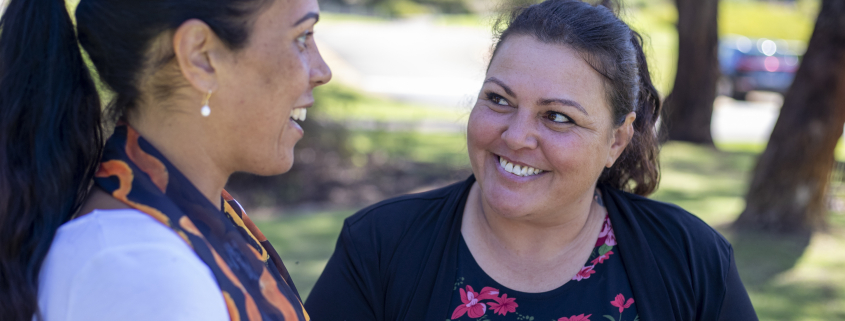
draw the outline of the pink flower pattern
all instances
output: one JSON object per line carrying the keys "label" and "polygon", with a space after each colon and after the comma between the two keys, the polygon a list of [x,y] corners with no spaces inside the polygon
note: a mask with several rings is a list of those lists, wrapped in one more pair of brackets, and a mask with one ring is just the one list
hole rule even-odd
{"label": "pink flower pattern", "polygon": [[[464,288],[459,288],[462,304],[456,307],[451,317],[452,321],[465,316],[475,319],[482,318],[487,313],[488,305],[494,315],[504,316],[510,313],[515,313],[520,318],[525,317],[515,311],[520,305],[515,302],[516,298],[507,295],[492,287],[484,287],[477,293],[469,284]],[[590,261],[590,265],[584,266],[571,280],[579,281],[590,278],[590,276],[596,273],[595,269],[596,265],[601,264],[608,260],[614,252],[609,249],[617,245],[615,235],[608,217],[605,221],[596,243],[596,247],[600,254]],[[610,304],[618,309],[620,314],[620,321],[622,312],[632,306],[634,302],[633,298],[625,299],[624,295],[620,292]],[[556,321],[590,321],[591,314],[583,314],[561,317]],[[609,319],[614,317],[604,315]]]}
{"label": "pink flower pattern", "polygon": [[493,309],[494,313],[499,314],[504,316],[507,312],[514,313],[519,304],[514,302],[516,298],[507,298],[507,294],[502,294],[502,297],[498,298],[494,298],[495,303],[488,303],[489,307]]}
{"label": "pink flower pattern", "polygon": [[610,302],[611,304],[612,305],[619,308],[619,313],[622,313],[624,309],[628,308],[634,303],[634,299],[633,298],[629,298],[626,303],[623,294],[619,293],[615,298],[615,300]]}
{"label": "pink flower pattern", "polygon": [[[466,289],[460,287],[461,300],[462,304],[457,307],[453,312],[451,319],[457,319],[461,317],[465,314],[471,318],[481,318],[487,311],[487,304],[496,313],[502,315],[509,313],[513,313],[518,306],[514,298],[508,298],[506,293],[499,297],[499,290],[492,287],[485,287],[479,292],[475,292],[471,286],[467,284]],[[492,300],[496,302],[480,302],[484,300]]]}
{"label": "pink flower pattern", "polygon": [[613,255],[613,251],[608,251],[608,252],[602,255],[591,261],[592,265],[596,265],[600,263],[604,263],[605,260],[609,258],[612,253]]}
{"label": "pink flower pattern", "polygon": [[574,315],[568,318],[566,317],[559,318],[558,321],[590,321],[589,318],[592,314],[586,315],[585,317],[585,314],[582,314],[578,315]]}
{"label": "pink flower pattern", "polygon": [[462,287],[460,290],[461,296],[461,300],[464,304],[458,306],[452,314],[451,319],[457,319],[466,314],[471,318],[479,318],[485,314],[486,310],[486,305],[479,302],[479,294],[473,291],[471,286],[467,285],[465,291]]}
{"label": "pink flower pattern", "polygon": [[573,278],[574,279],[571,280],[580,281],[584,279],[589,279],[590,275],[596,273],[593,269],[594,269],[595,265],[589,265],[591,266],[586,266],[581,269]]}
{"label": "pink flower pattern", "polygon": [[603,245],[613,246],[617,245],[614,231],[613,230],[609,217],[605,219],[604,225],[600,233],[595,246],[599,247]]}

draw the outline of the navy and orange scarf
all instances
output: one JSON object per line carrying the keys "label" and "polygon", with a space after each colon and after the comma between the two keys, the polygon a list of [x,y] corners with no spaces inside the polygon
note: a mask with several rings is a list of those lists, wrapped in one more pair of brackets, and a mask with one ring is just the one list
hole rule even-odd
{"label": "navy and orange scarf", "polygon": [[309,320],[293,283],[278,254],[246,214],[241,206],[225,191],[221,197],[222,209],[208,201],[189,180],[185,177],[147,141],[128,125],[119,125],[106,143],[101,164],[95,176],[95,183],[115,198],[148,215],[171,229],[185,241],[210,268],[222,292],[231,320],[235,321],[280,320]]}

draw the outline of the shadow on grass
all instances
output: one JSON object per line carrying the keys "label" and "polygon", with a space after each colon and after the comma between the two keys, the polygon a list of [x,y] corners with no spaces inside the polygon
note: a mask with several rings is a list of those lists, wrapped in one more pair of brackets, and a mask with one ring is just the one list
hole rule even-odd
{"label": "shadow on grass", "polygon": [[810,232],[791,235],[773,234],[765,232],[752,230],[737,230],[731,227],[724,226],[717,229],[730,241],[733,246],[737,267],[744,284],[749,289],[759,289],[764,286],[776,276],[793,268],[809,246],[812,235]]}
{"label": "shadow on grass", "polygon": [[809,283],[807,284],[792,284],[784,285],[774,284],[761,287],[757,292],[751,292],[752,299],[755,303],[755,308],[761,321],[768,320],[801,321],[828,320],[845,320],[845,312],[842,312],[842,307],[845,303],[842,299],[842,295],[837,293],[837,284]]}
{"label": "shadow on grass", "polygon": [[822,320],[845,320],[845,310],[841,310],[845,293],[841,293],[841,285],[837,275],[832,274],[828,275],[816,262],[809,273],[820,274],[810,278],[805,278],[808,264],[804,262],[809,249],[813,235],[808,233],[790,235],[776,234],[751,230],[737,230],[727,226],[716,227],[733,245],[737,267],[744,284],[753,302],[760,320],[794,320],[799,321]]}

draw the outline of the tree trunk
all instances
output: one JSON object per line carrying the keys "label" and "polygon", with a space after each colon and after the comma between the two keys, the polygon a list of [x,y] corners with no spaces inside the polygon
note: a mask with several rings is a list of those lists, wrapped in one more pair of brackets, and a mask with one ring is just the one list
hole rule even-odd
{"label": "tree trunk", "polygon": [[843,132],[845,121],[845,0],[824,0],[806,53],[792,85],[785,97],[784,104],[765,151],[758,160],[746,199],[746,208],[734,225],[740,228],[761,229],[776,232],[805,232],[824,227],[827,212],[825,199],[830,173],[834,163],[834,149]]}
{"label": "tree trunk", "polygon": [[718,19],[718,0],[676,0],[678,12],[678,21],[677,26],[679,39],[677,72],[672,93],[666,99],[664,105],[666,126],[669,140],[686,141],[700,144],[713,145],[711,133],[711,120],[719,75],[717,17]]}

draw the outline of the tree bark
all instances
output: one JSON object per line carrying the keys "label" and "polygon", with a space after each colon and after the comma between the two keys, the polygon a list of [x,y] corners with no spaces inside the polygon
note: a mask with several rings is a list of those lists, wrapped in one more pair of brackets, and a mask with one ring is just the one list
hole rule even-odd
{"label": "tree bark", "polygon": [[825,197],[834,160],[834,149],[843,132],[845,121],[845,0],[824,0],[806,53],[792,85],[785,97],[784,104],[765,150],[758,160],[746,199],[746,208],[734,224],[738,228],[761,229],[774,232],[805,232],[824,227],[827,215]]}
{"label": "tree bark", "polygon": [[711,130],[711,120],[719,75],[717,17],[718,19],[718,0],[676,0],[678,12],[678,21],[677,26],[679,39],[677,72],[672,93],[664,101],[664,117],[669,140],[685,141],[700,144],[713,145]]}

